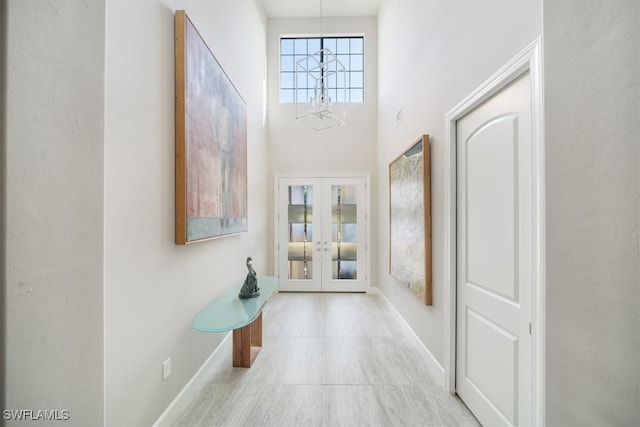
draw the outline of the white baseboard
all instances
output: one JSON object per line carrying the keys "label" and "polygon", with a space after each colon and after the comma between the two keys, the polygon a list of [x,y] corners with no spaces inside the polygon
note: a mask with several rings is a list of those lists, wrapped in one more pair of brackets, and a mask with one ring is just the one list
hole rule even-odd
{"label": "white baseboard", "polygon": [[202,387],[197,386],[206,383],[216,376],[227,371],[232,365],[232,334],[230,331],[216,349],[212,353],[194,375],[173,400],[153,425],[153,427],[159,427],[173,425],[177,419],[187,408],[191,404],[197,400]]}
{"label": "white baseboard", "polygon": [[445,383],[445,372],[444,368],[433,355],[428,348],[411,327],[393,304],[389,300],[381,289],[375,288],[380,296],[386,300],[386,301],[398,317],[407,327],[411,333],[411,334],[419,344],[420,347],[424,352],[428,366],[429,372],[437,385],[444,387]]}

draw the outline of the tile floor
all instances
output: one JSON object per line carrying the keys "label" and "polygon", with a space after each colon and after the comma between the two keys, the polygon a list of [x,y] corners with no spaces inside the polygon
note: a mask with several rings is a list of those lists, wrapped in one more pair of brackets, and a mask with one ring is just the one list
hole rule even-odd
{"label": "tile floor", "polygon": [[251,368],[233,368],[229,365],[212,375],[212,379],[199,385],[201,389],[197,399],[183,410],[172,424],[178,426],[466,426],[479,426],[478,422],[459,399],[449,395],[430,378],[424,352],[395,312],[381,296],[366,294],[303,294],[282,293],[274,295],[264,310],[263,325],[263,349]]}

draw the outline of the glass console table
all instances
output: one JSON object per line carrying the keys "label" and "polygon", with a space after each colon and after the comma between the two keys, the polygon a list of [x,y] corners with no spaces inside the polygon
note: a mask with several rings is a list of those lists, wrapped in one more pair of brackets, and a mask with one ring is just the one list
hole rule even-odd
{"label": "glass console table", "polygon": [[278,278],[266,276],[258,276],[258,283],[261,293],[258,297],[247,299],[240,299],[238,295],[242,284],[230,288],[227,292],[216,299],[195,316],[192,322],[192,328],[201,332],[225,332],[233,330],[233,367],[250,367],[261,349],[262,345],[262,309],[275,290],[278,284]]}

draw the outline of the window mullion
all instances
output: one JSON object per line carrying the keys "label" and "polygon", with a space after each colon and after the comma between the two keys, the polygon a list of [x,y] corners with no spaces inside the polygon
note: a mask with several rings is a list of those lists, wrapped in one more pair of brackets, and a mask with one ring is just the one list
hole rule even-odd
{"label": "window mullion", "polygon": [[[325,87],[325,67],[323,66],[320,71],[321,82],[321,86],[320,89],[322,93],[324,93]],[[320,59],[321,63],[324,64],[324,38],[320,37],[320,49],[321,54]]]}

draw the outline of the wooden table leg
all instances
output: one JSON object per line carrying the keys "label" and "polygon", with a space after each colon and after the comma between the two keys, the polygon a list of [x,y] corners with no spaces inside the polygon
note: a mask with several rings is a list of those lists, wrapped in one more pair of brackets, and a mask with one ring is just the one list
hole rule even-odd
{"label": "wooden table leg", "polygon": [[250,367],[260,351],[262,346],[262,311],[257,318],[250,324],[242,328],[233,331],[233,367]]}

